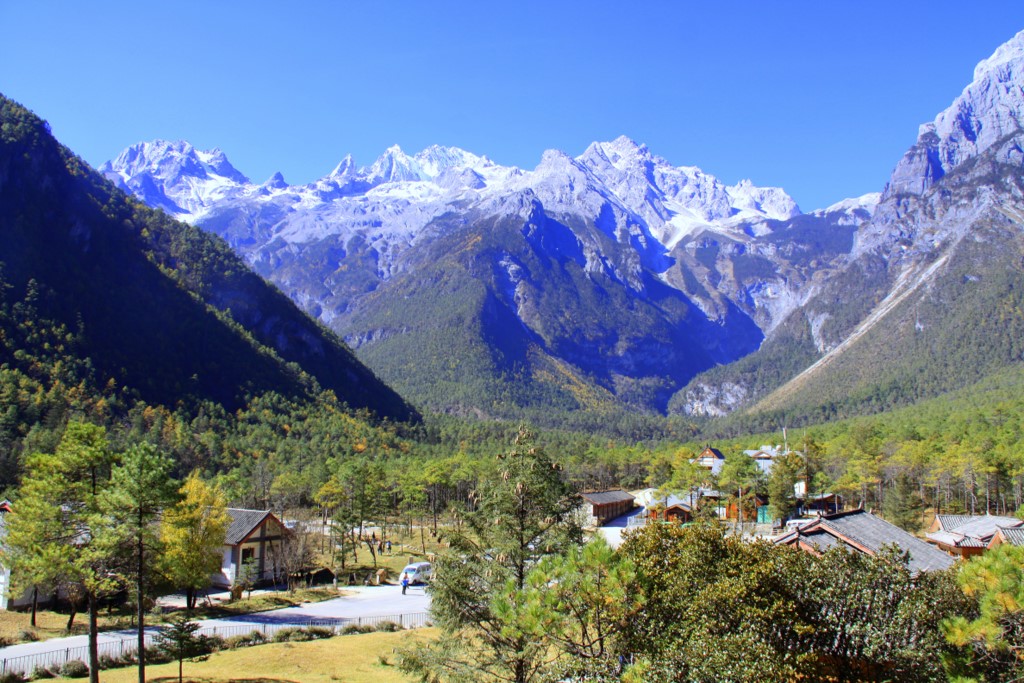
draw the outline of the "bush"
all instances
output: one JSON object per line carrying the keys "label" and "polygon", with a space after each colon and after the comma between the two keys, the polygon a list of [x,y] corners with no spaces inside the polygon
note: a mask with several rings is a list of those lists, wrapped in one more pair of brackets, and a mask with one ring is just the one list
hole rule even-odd
{"label": "bush", "polygon": [[22,673],[15,671],[0,674],[0,683],[27,683],[28,679]]}
{"label": "bush", "polygon": [[119,668],[125,665],[120,657],[114,655],[104,654],[100,654],[98,660],[99,668],[102,670],[113,668]]}
{"label": "bush", "polygon": [[[44,666],[36,666],[33,670],[30,676],[30,680],[37,680],[54,678],[56,675]],[[0,681],[4,680],[1,676]]]}
{"label": "bush", "polygon": [[349,624],[342,629],[340,633],[342,635],[346,635],[370,633],[374,631],[374,627],[367,625],[362,626],[354,624]]}
{"label": "bush", "polygon": [[35,642],[39,640],[39,636],[35,631],[26,629],[27,630],[21,630],[18,635],[18,639],[23,642]]}
{"label": "bush", "polygon": [[211,635],[209,636],[205,636],[204,639],[208,653],[216,652],[225,648],[226,641],[224,637],[216,635]]}
{"label": "bush", "polygon": [[392,621],[384,621],[376,624],[375,630],[381,632],[396,632],[404,629],[403,627],[397,623]]}
{"label": "bush", "polygon": [[222,645],[228,649],[234,649],[248,647],[261,644],[266,642],[266,638],[262,632],[258,631],[253,631],[249,633],[235,636],[226,639]]}
{"label": "bush", "polygon": [[[99,667],[101,670],[113,668],[119,668],[129,666],[136,664],[138,660],[134,651],[130,651],[119,655],[105,654],[99,655]],[[152,650],[147,649],[147,662],[153,661]]]}
{"label": "bush", "polygon": [[79,660],[70,660],[60,667],[60,675],[67,678],[81,678],[89,675],[89,668],[85,663]]}
{"label": "bush", "polygon": [[330,638],[334,636],[334,630],[328,627],[312,626],[306,629],[312,639],[319,639]]}

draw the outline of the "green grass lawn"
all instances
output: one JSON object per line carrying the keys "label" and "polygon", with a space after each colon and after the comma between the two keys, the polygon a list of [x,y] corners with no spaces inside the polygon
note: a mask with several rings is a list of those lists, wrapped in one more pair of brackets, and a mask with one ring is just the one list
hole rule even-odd
{"label": "green grass lawn", "polygon": [[[436,636],[434,628],[390,633],[376,633],[342,636],[318,641],[277,643],[215,653],[205,662],[184,662],[184,680],[205,683],[409,683],[418,680],[398,671],[395,649]],[[146,666],[147,682],[172,683],[178,680],[178,663]],[[136,683],[138,679],[137,667],[101,671],[101,680],[105,683]]]}

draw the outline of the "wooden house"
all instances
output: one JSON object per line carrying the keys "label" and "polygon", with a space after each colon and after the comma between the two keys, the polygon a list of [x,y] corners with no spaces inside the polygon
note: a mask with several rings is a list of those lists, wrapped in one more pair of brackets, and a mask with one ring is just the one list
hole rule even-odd
{"label": "wooden house", "polygon": [[720,471],[725,461],[725,456],[718,449],[708,446],[691,461],[693,464],[707,470],[713,475],[717,475]]}
{"label": "wooden house", "polygon": [[820,555],[837,546],[874,556],[885,546],[892,545],[909,554],[909,568],[916,576],[919,572],[946,569],[956,562],[954,558],[898,527],[861,509],[821,517],[775,538],[773,543],[795,547],[815,555]]}
{"label": "wooden house", "polygon": [[961,557],[970,557],[979,555],[986,551],[1001,528],[1012,529],[1024,527],[1024,522],[1014,517],[987,515],[958,515],[938,514],[926,534],[928,541],[949,554]]}
{"label": "wooden house", "polygon": [[627,513],[635,507],[635,496],[625,491],[620,489],[616,490],[597,491],[581,493],[584,513],[588,519],[588,523],[593,526],[602,526],[609,521]]}
{"label": "wooden house", "polygon": [[1024,546],[1024,527],[1018,526],[1012,527],[999,527],[989,543],[987,549],[992,549],[1006,543],[1016,546]]}
{"label": "wooden house", "polygon": [[231,521],[226,534],[221,571],[213,576],[212,583],[219,587],[230,587],[235,583],[244,564],[248,562],[253,568],[253,582],[265,582],[277,580],[280,574],[280,569],[277,565],[275,553],[279,551],[281,543],[285,536],[291,533],[279,519],[269,510],[259,510],[227,508]]}
{"label": "wooden house", "polygon": [[[751,522],[766,523],[770,522],[767,512],[768,500],[767,496],[759,493],[755,493],[752,498],[748,494],[744,493],[744,522]],[[738,501],[735,496],[728,499],[725,505],[725,514],[724,519],[731,521],[739,520],[739,506]]]}

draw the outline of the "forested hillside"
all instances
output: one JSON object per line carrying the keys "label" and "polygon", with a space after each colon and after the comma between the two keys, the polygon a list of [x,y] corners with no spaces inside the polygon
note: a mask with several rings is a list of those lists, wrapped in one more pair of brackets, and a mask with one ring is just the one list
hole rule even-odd
{"label": "forested hillside", "polygon": [[[94,388],[115,387],[120,394],[167,406],[213,401],[230,409],[243,405],[247,396],[272,391],[295,397],[311,397],[323,389],[334,392],[340,401],[394,420],[416,419],[415,411],[356,360],[340,340],[303,314],[292,302],[253,273],[218,239],[148,208],[127,197],[54,140],[44,122],[13,101],[0,98],[0,262],[4,263],[2,296],[5,336],[0,358],[7,368],[31,374],[73,373],[63,381],[90,383]],[[45,367],[31,359],[48,356],[53,362]]]}

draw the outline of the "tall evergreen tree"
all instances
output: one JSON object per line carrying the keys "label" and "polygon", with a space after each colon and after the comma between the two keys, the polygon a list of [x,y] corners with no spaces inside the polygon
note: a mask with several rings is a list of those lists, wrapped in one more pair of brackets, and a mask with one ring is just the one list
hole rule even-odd
{"label": "tall evergreen tree", "polygon": [[121,462],[114,466],[109,486],[103,496],[103,510],[111,525],[111,541],[125,550],[132,559],[125,573],[133,578],[137,616],[138,667],[139,683],[145,683],[145,604],[148,593],[149,576],[158,556],[159,536],[155,523],[158,516],[174,495],[174,481],[169,477],[173,464],[171,459],[149,443],[134,444],[122,455]]}
{"label": "tall evergreen tree", "polygon": [[887,491],[882,506],[882,512],[886,520],[910,532],[919,531],[922,525],[921,517],[925,507],[917,488],[906,474],[898,476],[895,481],[895,485]]}
{"label": "tall evergreen tree", "polygon": [[49,563],[54,584],[70,595],[84,594],[89,609],[89,666],[91,683],[98,683],[98,602],[105,595],[119,588],[120,557],[111,552],[110,533],[112,527],[103,511],[102,494],[109,480],[111,457],[104,428],[73,420],[67,426],[54,454],[35,454],[28,458],[17,504],[9,519],[9,533],[7,542],[15,556],[33,568]]}
{"label": "tall evergreen tree", "polygon": [[521,429],[510,452],[498,456],[497,467],[483,480],[474,510],[466,513],[465,525],[444,534],[451,550],[438,557],[436,577],[430,591],[433,597],[432,612],[442,635],[433,644],[406,654],[403,663],[405,669],[446,681],[508,681],[512,683],[528,683],[537,679],[553,661],[549,640],[535,637],[541,615],[530,607],[527,579],[531,569],[545,556],[562,553],[581,542],[581,530],[573,513],[576,502],[560,475],[562,469],[533,444],[531,434]]}

